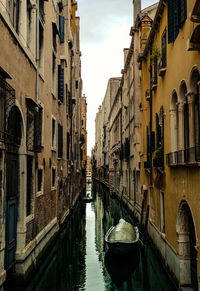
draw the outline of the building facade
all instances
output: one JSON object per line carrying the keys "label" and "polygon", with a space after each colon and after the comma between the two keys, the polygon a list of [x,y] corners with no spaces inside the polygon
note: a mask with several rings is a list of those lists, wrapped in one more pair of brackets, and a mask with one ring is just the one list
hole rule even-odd
{"label": "building facade", "polygon": [[[82,89],[79,40],[79,20],[76,16],[77,1],[6,1],[2,0],[0,4],[0,33],[1,37],[0,74],[0,100],[1,104],[0,137],[0,177],[1,181],[0,216],[0,287],[4,282],[8,271],[13,269],[19,274],[25,276],[35,268],[33,264],[59,229],[59,225],[63,223],[79,194],[81,182],[81,177],[78,173],[81,169],[80,143],[81,123],[81,103]],[[74,189],[72,178],[76,172],[79,188]],[[77,157],[74,151],[78,152]]]}
{"label": "building facade", "polygon": [[[199,96],[200,66],[199,60],[200,41],[199,29],[200,9],[199,1],[194,0],[168,1],[161,0],[158,4],[149,7],[141,11],[141,1],[134,1],[135,14],[133,27],[131,29],[131,48],[123,50],[125,62],[119,87],[113,103],[110,108],[109,123],[109,168],[113,173],[112,186],[111,191],[117,194],[132,211],[142,224],[146,224],[149,235],[159,251],[167,268],[175,279],[180,288],[188,286],[195,290],[199,290],[200,267],[199,262],[199,201],[198,197],[199,187]],[[97,168],[99,164],[99,158],[94,151]]]}

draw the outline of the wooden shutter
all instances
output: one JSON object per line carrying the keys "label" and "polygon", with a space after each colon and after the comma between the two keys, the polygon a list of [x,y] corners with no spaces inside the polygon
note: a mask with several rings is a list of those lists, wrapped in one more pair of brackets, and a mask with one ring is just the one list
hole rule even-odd
{"label": "wooden shutter", "polygon": [[153,130],[151,133],[151,152],[153,153],[155,150],[155,133]]}
{"label": "wooden shutter", "polygon": [[166,62],[167,64],[166,58],[167,60],[167,55],[166,48],[167,50],[166,43],[166,30],[165,30],[162,36],[162,54],[161,59],[162,57],[162,67],[166,67]]}
{"label": "wooden shutter", "polygon": [[168,43],[173,43],[176,38],[178,34],[179,30],[178,12],[178,0],[168,0]]}
{"label": "wooden shutter", "polygon": [[60,39],[60,43],[64,43],[64,37],[65,39],[64,34],[64,16],[59,15],[59,27]]}
{"label": "wooden shutter", "polygon": [[179,25],[182,26],[185,21],[187,17],[187,1],[185,0],[179,0]]}
{"label": "wooden shutter", "polygon": [[62,102],[63,102],[64,90],[64,69],[60,66],[62,65],[58,65],[58,99]]}
{"label": "wooden shutter", "polygon": [[157,57],[155,57],[154,60],[154,84],[157,84]]}
{"label": "wooden shutter", "polygon": [[42,125],[43,119],[42,121],[43,114],[43,110],[41,106],[35,113],[34,120],[34,151],[37,152],[41,152],[42,146]]}
{"label": "wooden shutter", "polygon": [[63,129],[61,125],[59,123],[58,125],[58,157],[61,158],[62,158],[63,152]]}
{"label": "wooden shutter", "polygon": [[67,132],[67,160],[69,160],[69,159],[70,147],[69,149],[70,145],[70,139],[69,132]]}

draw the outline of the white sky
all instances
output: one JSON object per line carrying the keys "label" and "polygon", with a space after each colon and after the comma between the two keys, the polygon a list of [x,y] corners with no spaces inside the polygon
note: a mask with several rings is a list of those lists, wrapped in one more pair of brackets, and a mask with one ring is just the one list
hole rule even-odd
{"label": "white sky", "polygon": [[[91,150],[95,143],[95,119],[98,108],[102,103],[106,90],[109,78],[114,77],[120,77],[123,66],[123,49],[130,46],[131,37],[129,35],[131,26],[133,25],[133,7],[132,0],[78,0],[78,11],[77,15],[80,16],[80,44],[82,55],[82,68],[83,90],[87,98],[87,127],[88,135],[87,154],[91,155]],[[142,0],[142,9],[159,1],[156,0]]]}

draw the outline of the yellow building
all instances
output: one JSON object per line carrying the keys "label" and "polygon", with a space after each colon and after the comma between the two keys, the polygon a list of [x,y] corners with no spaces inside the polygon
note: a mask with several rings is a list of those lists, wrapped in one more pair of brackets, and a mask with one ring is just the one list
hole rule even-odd
{"label": "yellow building", "polygon": [[199,1],[191,0],[176,1],[172,0],[166,1],[161,0],[159,4],[149,37],[142,53],[139,59],[142,66],[142,145],[141,168],[141,183],[145,204],[144,211],[149,204],[150,210],[148,229],[150,235],[160,251],[166,265],[176,278],[181,286],[186,285],[192,286],[194,290],[198,290],[200,272],[199,253],[199,244],[200,230],[198,226],[200,219],[199,209],[200,205],[199,195],[200,183],[200,172],[199,168],[200,156],[200,127],[199,87],[200,81],[200,59],[199,55],[200,45],[200,27],[199,23],[200,15],[200,8]]}

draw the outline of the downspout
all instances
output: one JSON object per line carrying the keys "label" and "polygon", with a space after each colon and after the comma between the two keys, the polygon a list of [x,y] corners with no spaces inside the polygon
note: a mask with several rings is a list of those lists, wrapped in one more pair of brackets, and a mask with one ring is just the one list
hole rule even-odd
{"label": "downspout", "polygon": [[36,102],[38,105],[39,97],[39,74],[38,70],[39,66],[39,0],[37,0],[36,15]]}
{"label": "downspout", "polygon": [[[121,111],[120,126],[120,141],[121,151],[122,149],[122,115],[123,111],[122,98],[122,85],[119,86],[121,86],[120,91],[120,97],[121,107]],[[121,171],[120,175],[121,177],[122,171],[122,159],[123,161],[122,154],[124,153],[121,153],[120,166],[120,173]]]}
{"label": "downspout", "polygon": [[69,193],[69,208],[71,209],[73,203],[73,199],[72,194],[73,196],[72,181],[72,161],[73,163],[72,158],[72,126],[73,122],[72,121],[73,112],[72,97],[72,49],[70,46],[70,96],[71,94],[70,103],[70,138],[71,136],[70,141],[70,192],[72,193]]}
{"label": "downspout", "polygon": [[[150,164],[150,187],[152,187],[152,64],[150,61],[149,77],[150,75],[150,162],[149,160]],[[150,57],[152,54],[152,46],[150,49]]]}
{"label": "downspout", "polygon": [[129,157],[128,161],[129,175],[129,201],[130,199],[130,183],[131,185],[130,181],[131,183],[130,178],[131,171],[130,166],[130,67],[129,70],[129,75],[128,80],[129,94]]}

